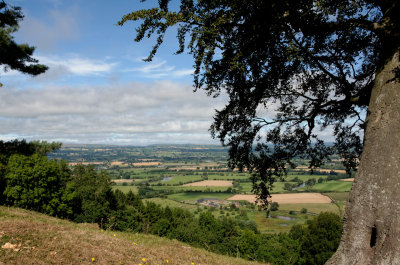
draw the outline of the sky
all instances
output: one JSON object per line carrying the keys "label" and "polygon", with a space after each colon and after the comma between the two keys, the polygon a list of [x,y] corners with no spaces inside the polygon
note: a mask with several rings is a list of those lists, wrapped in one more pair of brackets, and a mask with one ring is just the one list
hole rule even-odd
{"label": "sky", "polygon": [[122,0],[115,1],[103,0],[7,0],[7,4],[21,7],[25,17],[14,36],[17,43],[25,43],[37,47],[33,55],[41,63],[49,66],[49,70],[44,74],[34,77],[14,71],[0,72],[0,81],[3,85],[0,89],[0,140],[18,139],[56,141],[68,144],[106,144],[129,145],[170,144],[219,144],[217,140],[211,138],[209,130],[216,109],[222,109],[226,100],[223,96],[215,99],[207,96],[203,91],[193,92],[193,59],[189,54],[173,55],[177,48],[176,32],[171,30],[153,61],[149,63],[142,60],[148,56],[155,39],[147,39],[139,43],[133,41],[138,23],[129,22],[123,27],[116,25],[123,15],[139,9],[148,8],[156,5],[156,1]]}

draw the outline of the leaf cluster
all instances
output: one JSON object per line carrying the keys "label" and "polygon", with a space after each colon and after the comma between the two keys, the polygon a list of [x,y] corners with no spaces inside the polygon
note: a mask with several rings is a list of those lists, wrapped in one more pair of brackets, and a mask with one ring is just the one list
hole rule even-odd
{"label": "leaf cluster", "polygon": [[26,44],[17,44],[14,40],[12,34],[18,30],[19,24],[22,20],[24,16],[23,15],[20,7],[9,6],[3,0],[0,3],[0,65],[4,65],[4,70],[17,70],[23,73],[34,75],[40,74],[46,71],[49,67],[38,63],[38,60],[32,57],[35,48]]}

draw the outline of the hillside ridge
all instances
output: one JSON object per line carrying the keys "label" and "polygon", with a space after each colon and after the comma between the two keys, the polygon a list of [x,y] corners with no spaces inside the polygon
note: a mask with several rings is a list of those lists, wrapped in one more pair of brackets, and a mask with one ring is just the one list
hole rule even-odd
{"label": "hillside ridge", "polygon": [[42,214],[18,208],[0,206],[0,265],[27,264],[134,264],[150,265],[154,264],[183,265],[219,265],[264,264],[266,263],[253,262],[212,253],[205,250],[191,247],[176,240],[171,240],[151,235],[124,232],[102,231],[94,224],[78,224],[68,221],[59,219]]}

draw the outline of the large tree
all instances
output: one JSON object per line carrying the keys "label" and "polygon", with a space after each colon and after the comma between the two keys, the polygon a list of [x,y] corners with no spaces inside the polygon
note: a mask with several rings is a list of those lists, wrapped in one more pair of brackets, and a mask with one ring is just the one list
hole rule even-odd
{"label": "large tree", "polygon": [[[400,38],[400,3],[394,0],[247,0],[180,0],[180,6],[171,5],[168,0],[159,0],[159,6],[151,9],[141,10],[125,15],[119,23],[123,25],[130,20],[141,20],[135,40],[140,41],[145,37],[157,35],[156,43],[150,53],[148,60],[152,59],[163,40],[167,29],[171,27],[177,29],[179,45],[178,54],[188,50],[194,57],[194,82],[196,89],[205,89],[212,97],[225,93],[229,99],[225,107],[217,112],[211,130],[213,136],[219,138],[223,144],[229,147],[229,166],[242,169],[246,168],[252,173],[253,189],[262,201],[267,201],[270,189],[276,178],[283,178],[288,168],[295,166],[293,159],[297,157],[308,158],[310,168],[319,167],[333,153],[339,154],[349,172],[358,168],[344,219],[344,230],[339,249],[327,264],[400,264],[400,206],[398,193],[400,184],[400,62],[399,58]],[[333,132],[334,146],[325,144],[317,132],[322,129]]]}
{"label": "large tree", "polygon": [[20,71],[20,72],[32,75],[37,75],[46,71],[48,67],[42,64],[38,64],[38,60],[32,57],[35,48],[26,44],[17,44],[12,35],[14,33],[18,30],[20,21],[24,18],[20,7],[9,6],[3,0],[0,3],[0,66],[5,67],[2,69],[8,70],[10,69]]}

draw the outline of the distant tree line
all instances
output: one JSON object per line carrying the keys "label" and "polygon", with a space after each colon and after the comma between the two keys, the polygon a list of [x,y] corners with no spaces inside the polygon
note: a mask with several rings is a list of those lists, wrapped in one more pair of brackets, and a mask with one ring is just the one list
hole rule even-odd
{"label": "distant tree line", "polygon": [[129,192],[125,194],[119,190],[112,191],[110,176],[104,171],[98,171],[92,166],[77,165],[71,170],[64,160],[47,159],[46,154],[61,146],[55,143],[18,141],[6,142],[0,141],[0,203],[4,205],[20,207],[71,220],[77,222],[97,223],[100,228],[132,232],[148,233],[177,240],[218,253],[254,260],[269,262],[273,264],[323,264],[335,251],[339,243],[342,228],[341,219],[338,215],[331,213],[323,213],[311,220],[305,225],[295,225],[289,233],[282,233],[273,235],[259,233],[255,222],[248,220],[244,214],[237,215],[235,219],[226,217],[216,218],[211,211],[201,212],[198,217],[193,213],[185,209],[164,207],[151,202],[144,203],[139,195]]}

